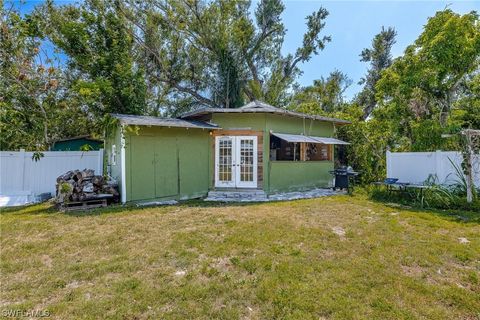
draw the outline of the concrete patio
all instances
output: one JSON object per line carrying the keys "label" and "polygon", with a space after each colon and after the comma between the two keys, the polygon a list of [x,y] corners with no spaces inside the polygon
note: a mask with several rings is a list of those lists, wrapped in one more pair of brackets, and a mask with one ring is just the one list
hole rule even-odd
{"label": "concrete patio", "polygon": [[229,202],[257,202],[280,201],[284,201],[315,198],[337,195],[346,194],[346,191],[334,191],[331,189],[319,188],[314,190],[277,193],[268,196],[264,191],[260,190],[224,191],[210,191],[204,201]]}

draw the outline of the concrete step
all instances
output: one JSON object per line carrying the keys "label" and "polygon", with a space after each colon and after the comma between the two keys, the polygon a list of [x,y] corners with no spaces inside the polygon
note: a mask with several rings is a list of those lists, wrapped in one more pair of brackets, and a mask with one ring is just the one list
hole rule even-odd
{"label": "concrete step", "polygon": [[266,201],[267,197],[266,193],[262,190],[215,190],[209,192],[207,197],[204,201],[217,201],[230,202],[228,201],[236,202],[249,201],[253,202],[262,201]]}

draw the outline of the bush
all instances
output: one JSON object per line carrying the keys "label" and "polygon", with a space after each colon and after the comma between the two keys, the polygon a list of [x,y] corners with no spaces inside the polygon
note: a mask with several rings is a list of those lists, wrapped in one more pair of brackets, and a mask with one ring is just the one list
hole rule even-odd
{"label": "bush", "polygon": [[458,185],[446,186],[433,184],[422,191],[413,188],[409,189],[405,192],[400,192],[388,191],[385,186],[377,186],[368,188],[368,192],[371,199],[387,202],[394,202],[406,205],[424,208],[439,209],[453,209],[471,211],[480,213],[480,199],[476,198],[471,204],[466,201],[466,195]]}

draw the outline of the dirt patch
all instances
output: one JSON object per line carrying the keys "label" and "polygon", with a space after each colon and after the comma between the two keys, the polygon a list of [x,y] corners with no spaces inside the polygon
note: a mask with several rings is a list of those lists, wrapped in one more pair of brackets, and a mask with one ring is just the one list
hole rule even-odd
{"label": "dirt patch", "polygon": [[41,257],[41,261],[46,267],[51,268],[53,266],[53,262],[51,258],[47,255],[42,255]]}
{"label": "dirt patch", "polygon": [[369,223],[376,222],[377,220],[377,218],[372,216],[365,216],[364,219]]}
{"label": "dirt patch", "polygon": [[421,267],[416,265],[410,266],[406,266],[402,265],[401,268],[404,274],[411,277],[420,277],[424,273],[424,269]]}
{"label": "dirt patch", "polygon": [[77,281],[73,281],[69,283],[66,286],[66,288],[71,289],[75,289],[81,286],[81,284]]}
{"label": "dirt patch", "polygon": [[340,237],[341,239],[345,239],[345,236],[346,232],[343,228],[339,226],[336,226],[331,228],[333,232],[334,233]]}
{"label": "dirt patch", "polygon": [[231,261],[229,257],[223,257],[221,258],[217,258],[212,264],[211,262],[211,267],[216,269],[218,271],[223,273],[227,273],[231,269],[232,265]]}

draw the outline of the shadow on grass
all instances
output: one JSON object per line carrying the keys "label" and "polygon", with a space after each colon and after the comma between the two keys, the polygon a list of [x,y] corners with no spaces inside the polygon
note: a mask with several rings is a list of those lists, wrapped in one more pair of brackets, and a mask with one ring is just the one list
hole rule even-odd
{"label": "shadow on grass", "polygon": [[277,202],[279,201],[263,202],[216,202],[204,201],[200,199],[195,199],[193,200],[187,200],[181,201],[176,204],[168,205],[140,205],[129,203],[124,205],[120,204],[112,204],[104,208],[97,208],[85,210],[81,210],[63,211],[55,209],[55,212],[71,216],[87,216],[107,214],[121,213],[129,211],[140,211],[154,208],[166,210],[173,207],[180,208],[208,208],[231,207],[244,207]]}
{"label": "shadow on grass", "polygon": [[52,204],[48,202],[43,202],[45,203],[40,203],[18,206],[10,207],[6,207],[0,208],[0,215],[11,214],[24,214],[28,213],[41,214],[46,214],[57,213],[58,209]]}
{"label": "shadow on grass", "polygon": [[[311,199],[303,199],[284,201],[252,202],[220,202],[204,201],[201,199],[185,200],[173,205],[157,205],[139,206],[135,203],[121,204],[111,204],[107,207],[103,208],[96,208],[85,210],[62,211],[57,208],[54,203],[50,201],[39,204],[15,207],[3,208],[0,211],[0,215],[7,214],[19,215],[22,214],[60,214],[77,217],[85,217],[129,212],[134,211],[140,212],[144,210],[148,210],[153,208],[167,211],[171,208],[212,208],[245,207],[265,204],[264,205],[283,203],[295,201],[307,201]],[[480,213],[470,211],[451,209],[440,209],[424,208],[416,206],[404,199],[381,198],[369,196],[361,192],[360,195],[343,195],[350,198],[367,199],[370,201],[394,208],[398,208],[413,213],[428,213],[438,217],[461,223],[476,224],[480,224]],[[321,197],[315,199],[328,198],[326,197]]]}
{"label": "shadow on grass", "polygon": [[61,214],[78,217],[120,213],[132,211],[140,211],[154,208],[163,209],[167,209],[172,207],[181,208],[212,208],[245,207],[266,204],[264,205],[282,203],[296,201],[304,201],[327,197],[321,197],[317,198],[311,198],[291,200],[275,200],[263,202],[237,202],[205,201],[201,199],[184,200],[172,205],[138,205],[134,203],[121,204],[117,203],[110,204],[106,207],[102,208],[95,208],[84,210],[77,210],[65,211],[60,209],[51,201],[38,204],[14,207],[4,208],[0,210],[0,214]]}

